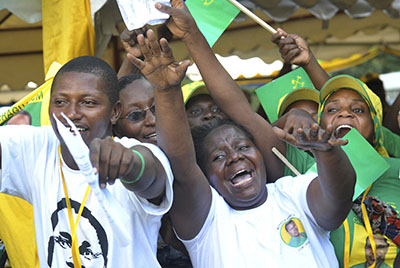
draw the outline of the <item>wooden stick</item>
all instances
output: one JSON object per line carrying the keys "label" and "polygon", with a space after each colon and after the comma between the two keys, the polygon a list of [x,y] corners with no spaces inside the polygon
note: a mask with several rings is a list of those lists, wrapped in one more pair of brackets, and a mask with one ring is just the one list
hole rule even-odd
{"label": "wooden stick", "polygon": [[286,157],[282,155],[277,148],[273,147],[272,150],[273,153],[288,167],[292,172],[296,174],[296,176],[298,176],[302,174],[285,158]]}
{"label": "wooden stick", "polygon": [[256,22],[261,26],[272,34],[275,34],[277,31],[271,26],[261,19],[256,15],[244,6],[235,0],[227,0],[230,2],[234,5],[240,10]]}

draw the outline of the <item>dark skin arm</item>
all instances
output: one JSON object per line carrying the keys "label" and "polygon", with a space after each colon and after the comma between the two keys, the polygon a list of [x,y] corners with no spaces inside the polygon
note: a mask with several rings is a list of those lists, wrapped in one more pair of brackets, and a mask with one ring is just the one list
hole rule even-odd
{"label": "dark skin arm", "polygon": [[104,139],[96,139],[91,142],[89,147],[90,151],[90,157],[93,167],[98,171],[99,177],[99,183],[101,188],[105,188],[107,183],[112,185],[118,177],[126,181],[134,181],[138,176],[142,166],[142,162],[140,158],[137,154],[132,152],[132,149],[136,150],[143,156],[145,169],[142,176],[137,182],[131,183],[123,183],[128,190],[133,191],[142,197],[147,199],[155,204],[160,204],[165,192],[166,176],[163,166],[148,148],[140,145],[133,146],[132,148],[126,148],[122,145],[114,141],[110,136]]}
{"label": "dark skin arm", "polygon": [[283,29],[278,28],[276,33],[271,36],[271,41],[275,43],[279,46],[279,50],[282,58],[286,63],[295,64],[304,68],[314,85],[316,89],[320,90],[325,83],[330,77],[320,65],[314,56],[305,40],[299,36],[295,34],[289,34],[282,30]]}
{"label": "dark skin arm", "polygon": [[312,181],[307,190],[307,201],[310,209],[319,226],[328,231],[337,229],[346,217],[352,205],[352,200],[356,179],[356,174],[347,156],[340,146],[347,144],[347,141],[342,140],[338,140],[332,136],[332,127],[330,124],[325,131],[320,129],[319,125],[315,123],[308,127],[306,126],[297,130],[296,134],[292,135],[279,128],[274,128],[277,135],[284,140],[299,148],[311,150],[317,163],[318,177]]}
{"label": "dark skin arm", "polygon": [[208,214],[211,203],[211,192],[209,184],[205,176],[200,169],[196,162],[195,153],[189,126],[187,119],[180,85],[190,61],[185,61],[179,64],[175,61],[167,41],[164,38],[157,42],[153,33],[150,29],[147,33],[147,37],[149,41],[150,47],[147,46],[143,35],[138,35],[138,41],[145,59],[144,62],[129,55],[131,61],[135,63],[141,71],[152,84],[155,90],[156,118],[156,124],[158,144],[168,156],[174,175],[174,201],[170,213],[171,219],[174,227],[178,235],[184,239],[190,239],[197,235],[201,228]]}
{"label": "dark skin arm", "polygon": [[284,154],[286,153],[286,145],[275,136],[271,126],[267,121],[255,112],[254,112],[242,90],[231,77],[217,59],[215,55],[197,26],[193,18],[182,0],[171,0],[172,7],[159,4],[155,6],[161,11],[171,15],[167,25],[170,31],[176,36],[184,41],[201,74],[208,89],[213,99],[219,108],[230,118],[247,129],[254,137],[255,143],[262,153],[266,166],[270,167],[267,171],[267,175],[268,181],[274,181],[283,176],[284,170],[284,165],[271,151],[272,147],[275,147]]}

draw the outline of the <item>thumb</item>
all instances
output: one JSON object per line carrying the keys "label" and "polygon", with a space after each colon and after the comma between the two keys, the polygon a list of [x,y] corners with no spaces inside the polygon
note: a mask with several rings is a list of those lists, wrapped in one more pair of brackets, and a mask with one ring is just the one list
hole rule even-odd
{"label": "thumb", "polygon": [[174,8],[171,7],[167,5],[159,3],[156,3],[155,6],[158,10],[164,13],[166,13],[170,15],[172,15],[174,12]]}

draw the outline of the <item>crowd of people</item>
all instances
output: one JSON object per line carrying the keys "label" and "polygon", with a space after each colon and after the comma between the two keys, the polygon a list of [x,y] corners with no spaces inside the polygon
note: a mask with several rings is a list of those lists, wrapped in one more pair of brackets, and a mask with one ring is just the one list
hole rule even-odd
{"label": "crowd of people", "polygon": [[[371,86],[349,75],[330,76],[321,67],[303,38],[280,29],[270,38],[278,47],[285,62],[303,67],[316,87],[298,89],[286,95],[280,104],[277,121],[271,123],[266,115],[253,110],[245,94],[217,59],[182,0],[172,0],[171,5],[155,4],[159,10],[170,15],[165,25],[174,36],[183,40],[204,81],[181,86],[189,61],[177,62],[166,39],[145,28],[125,32],[120,37],[127,54],[118,74],[104,61],[92,56],[82,56],[69,61],[58,72],[53,81],[49,106],[51,126],[41,127],[8,125],[0,127],[0,192],[24,199],[33,205],[32,231],[26,237],[34,237],[37,254],[27,261],[33,267],[329,267],[400,267],[400,220],[398,216],[400,184],[400,135],[399,98],[390,106],[382,102]],[[108,219],[107,212],[93,193],[57,126],[55,117],[73,132],[63,115],[74,123],[88,148],[91,162],[101,188],[119,203],[129,220],[123,231],[129,234],[131,243],[122,245],[114,225]],[[353,199],[357,178],[356,169],[342,148],[349,143],[344,136],[354,128],[391,166],[357,198]],[[296,174],[273,153],[273,148],[278,149],[300,174]],[[315,163],[317,172],[308,172]],[[8,258],[13,268],[13,258]],[[386,116],[397,120],[385,120]]]}

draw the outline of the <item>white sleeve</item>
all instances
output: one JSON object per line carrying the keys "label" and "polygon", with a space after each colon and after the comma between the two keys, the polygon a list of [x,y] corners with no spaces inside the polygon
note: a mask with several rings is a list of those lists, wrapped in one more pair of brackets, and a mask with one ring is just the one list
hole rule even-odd
{"label": "white sleeve", "polygon": [[139,201],[140,205],[145,212],[152,215],[162,215],[169,211],[172,205],[173,199],[173,192],[172,188],[173,180],[173,174],[170,165],[169,161],[166,156],[159,147],[149,143],[142,143],[136,139],[128,138],[122,138],[121,140],[115,139],[126,147],[131,147],[135,145],[139,145],[144,146],[151,150],[154,156],[159,160],[163,167],[166,175],[167,176],[166,183],[165,195],[160,205],[156,205],[150,202],[146,199],[139,196],[132,192],[133,198]]}
{"label": "white sleeve", "polygon": [[20,126],[15,125],[11,126],[4,126],[0,127],[1,158],[2,176],[0,180],[0,192],[19,197],[31,203],[31,187],[34,182],[33,174],[37,163],[37,148],[42,146],[41,142],[45,139],[39,138],[42,136],[46,136],[45,134],[41,135],[41,128],[29,126]]}

